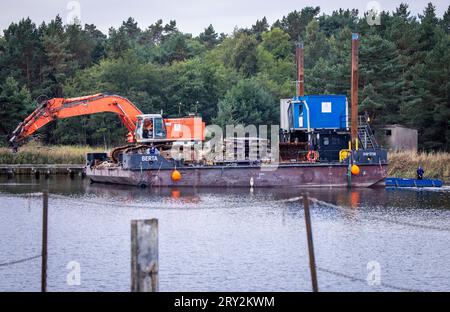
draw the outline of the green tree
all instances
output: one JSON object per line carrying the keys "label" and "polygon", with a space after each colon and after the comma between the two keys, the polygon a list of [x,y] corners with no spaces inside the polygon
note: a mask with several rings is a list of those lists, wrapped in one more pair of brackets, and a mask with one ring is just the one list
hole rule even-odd
{"label": "green tree", "polygon": [[199,36],[199,40],[209,49],[214,48],[218,43],[218,34],[216,33],[212,24],[210,24]]}
{"label": "green tree", "polygon": [[344,28],[348,28],[352,30],[356,29],[358,21],[358,10],[354,9],[350,10],[339,9],[332,12],[331,15],[322,14],[318,19],[320,24],[320,28],[328,37],[332,35],[336,35],[340,30]]}
{"label": "green tree", "polygon": [[324,33],[321,32],[319,26],[319,22],[313,19],[307,26],[306,30],[305,43],[306,41],[305,50],[305,66],[308,67],[308,66],[312,67],[318,59],[322,58],[327,59],[328,57],[329,48],[327,39]]}
{"label": "green tree", "polygon": [[150,43],[157,44],[161,43],[163,33],[164,29],[163,25],[163,21],[164,20],[160,19],[148,27],[148,29],[144,31],[140,39],[141,43]]}
{"label": "green tree", "polygon": [[282,21],[278,20],[274,23],[273,27],[281,28],[289,34],[292,41],[297,41],[301,38],[303,38],[306,30],[306,26],[320,13],[320,7],[305,7],[300,11],[296,11],[290,12],[287,16],[283,16]]}
{"label": "green tree", "polygon": [[269,29],[269,25],[265,16],[261,20],[257,20],[255,24],[251,26],[251,33],[255,36],[258,41],[261,41],[263,33],[267,32]]}
{"label": "green tree", "polygon": [[386,39],[395,43],[401,55],[401,62],[406,71],[410,65],[416,64],[418,55],[417,53],[420,49],[419,40],[420,33],[419,29],[420,25],[416,21],[415,17],[412,17],[407,4],[402,3],[396,10],[397,11],[393,14],[392,23],[392,27],[387,32]]}
{"label": "green tree", "polygon": [[18,82],[12,77],[8,77],[0,86],[0,141],[2,145],[7,143],[6,139],[23,119],[25,117],[30,113],[33,108],[33,105],[30,94],[25,87],[20,87]]}
{"label": "green tree", "polygon": [[292,55],[292,45],[289,40],[289,35],[279,28],[274,27],[271,31],[266,32],[262,34],[262,41],[261,46],[266,50],[272,54],[276,59],[284,59]]}
{"label": "green tree", "polygon": [[258,80],[252,78],[239,81],[236,85],[227,92],[224,98],[219,101],[217,118],[214,119],[216,123],[222,126],[236,124],[245,124],[243,125],[253,124],[257,125],[261,124],[265,124],[269,125],[276,122],[278,109],[276,104],[277,100],[264,87]]}
{"label": "green tree", "polygon": [[423,86],[425,90],[423,97],[422,114],[422,120],[420,129],[422,134],[421,139],[422,145],[427,149],[432,149],[449,150],[450,140],[450,55],[448,52],[450,48],[450,36],[443,33],[436,34],[438,40],[436,45],[426,56],[424,69],[422,73],[424,84]]}
{"label": "green tree", "polygon": [[328,83],[327,89],[330,93],[350,95],[351,63],[351,41],[348,39],[351,38],[351,30],[345,26],[342,30],[329,38],[330,51],[328,55],[328,61],[332,68]]}
{"label": "green tree", "polygon": [[192,36],[180,33],[176,33],[167,38],[160,46],[160,53],[158,61],[162,64],[171,64],[174,62],[178,62],[186,60],[195,56],[201,53],[202,47],[200,43],[196,40],[192,39]]}
{"label": "green tree", "polygon": [[328,61],[320,57],[315,63],[313,67],[305,69],[305,91],[309,94],[326,94],[333,93],[333,85],[331,80],[330,82],[330,77],[333,77],[335,67],[331,65]]}
{"label": "green tree", "polygon": [[88,37],[90,42],[92,42],[93,46],[94,46],[91,52],[91,65],[94,64],[98,64],[98,63],[102,58],[106,57],[106,42],[107,36],[103,34],[100,30],[97,29],[95,25],[91,24],[86,24],[85,23],[84,30]]}
{"label": "green tree", "polygon": [[127,21],[123,21],[122,25],[119,29],[119,31],[123,32],[127,36],[129,40],[133,41],[137,40],[141,33],[141,31],[139,27],[138,28],[138,24],[132,17],[128,17]]}
{"label": "green tree", "polygon": [[383,110],[385,108],[382,102],[381,100],[380,102],[381,97],[377,92],[372,84],[373,83],[369,83],[364,86],[364,87],[362,91],[362,95],[361,98],[362,100],[360,104],[359,109],[360,112],[364,112],[370,114],[368,115],[374,117],[378,117],[377,114]]}
{"label": "green tree", "polygon": [[[371,101],[379,101],[383,106],[375,106],[371,109],[366,106],[372,115],[375,122],[382,123],[392,123],[398,121],[399,103],[400,79],[401,75],[399,58],[399,54],[395,44],[382,38],[378,35],[370,35],[362,38],[361,42],[360,57],[360,83],[362,90],[371,83],[375,93],[380,95],[380,99],[371,99]],[[366,100],[362,96],[361,101]]]}
{"label": "green tree", "polygon": [[72,65],[70,53],[66,50],[64,42],[56,36],[51,36],[47,35],[43,37],[43,45],[46,57],[46,62],[44,66],[42,66],[41,73],[45,78],[43,79],[40,90],[43,94],[49,97],[63,97],[63,87],[66,80],[69,68]]}
{"label": "green tree", "polygon": [[107,43],[107,52],[109,57],[113,58],[117,58],[121,56],[123,56],[124,53],[131,48],[131,45],[125,32],[120,30],[119,31],[113,28],[109,28],[109,39]]}
{"label": "green tree", "polygon": [[66,48],[72,57],[72,67],[75,69],[81,68],[85,68],[91,65],[93,61],[92,57],[94,50],[96,46],[96,42],[90,37],[88,33],[83,30],[79,24],[71,24],[66,27],[65,36]]}
{"label": "green tree", "polygon": [[169,23],[164,26],[162,35],[161,40],[162,41],[164,41],[170,38],[175,35],[176,35],[180,33],[176,25],[176,21],[174,20],[170,20]]}
{"label": "green tree", "polygon": [[2,77],[11,76],[15,78],[21,85],[25,84],[29,89],[33,89],[37,84],[39,73],[39,69],[36,62],[39,57],[40,52],[40,45],[38,32],[34,23],[28,18],[27,19],[23,19],[18,23],[12,23],[4,32],[4,37],[2,63],[1,74]]}
{"label": "green tree", "polygon": [[260,80],[265,82],[266,87],[273,94],[279,98],[290,97],[293,93],[293,84],[295,73],[295,66],[293,66],[294,58],[292,51],[292,44],[289,40],[289,36],[285,32],[278,28],[273,28],[270,32],[265,32],[262,36],[262,42],[257,49],[257,56],[258,76]]}
{"label": "green tree", "polygon": [[235,31],[232,37],[225,40],[222,45],[223,52],[222,55],[224,63],[239,72],[245,77],[249,77],[253,75],[257,72],[257,50],[258,42],[254,36],[250,35],[243,31],[235,30]]}
{"label": "green tree", "polygon": [[443,18],[441,22],[442,27],[444,31],[448,34],[450,34],[450,5],[445,13],[444,12]]}
{"label": "green tree", "polygon": [[39,71],[38,75],[35,80],[36,86],[31,89],[33,97],[36,98],[43,95],[49,97],[62,97],[64,93],[63,88],[65,82],[68,77],[74,74],[78,66],[76,61],[68,49],[67,39],[61,17],[57,16],[47,25],[43,23],[39,28],[39,46],[41,49],[41,55],[36,59],[37,67]]}
{"label": "green tree", "polygon": [[429,51],[433,48],[437,41],[436,33],[436,29],[438,25],[438,19],[436,16],[436,12],[435,7],[430,1],[424,11],[423,15],[419,15],[420,21],[421,21],[420,26],[420,36],[419,41],[423,50]]}

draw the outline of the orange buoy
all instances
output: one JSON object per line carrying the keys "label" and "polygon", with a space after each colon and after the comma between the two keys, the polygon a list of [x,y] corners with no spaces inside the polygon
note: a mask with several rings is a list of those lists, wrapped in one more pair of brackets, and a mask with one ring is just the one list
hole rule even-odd
{"label": "orange buoy", "polygon": [[354,175],[358,175],[360,172],[360,168],[356,165],[352,165],[351,168],[351,173]]}
{"label": "orange buoy", "polygon": [[181,174],[178,170],[174,170],[171,175],[171,179],[175,182],[179,181],[180,179],[181,181]]}

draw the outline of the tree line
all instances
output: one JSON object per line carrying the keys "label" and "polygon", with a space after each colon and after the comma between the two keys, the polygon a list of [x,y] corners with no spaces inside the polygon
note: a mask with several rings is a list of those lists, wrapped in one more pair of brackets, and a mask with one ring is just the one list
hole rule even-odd
{"label": "tree line", "polygon": [[[8,135],[36,106],[41,99],[57,97],[75,97],[103,92],[118,94],[128,98],[145,113],[158,113],[162,110],[166,116],[175,116],[199,112],[207,123],[279,124],[279,99],[295,96],[295,43],[302,40],[305,45],[305,92],[311,94],[350,94],[350,68],[351,32],[360,33],[360,112],[369,114],[374,124],[398,123],[418,129],[421,150],[450,150],[450,6],[442,17],[437,16],[434,4],[429,3],[417,17],[412,15],[407,4],[402,3],[392,12],[381,12],[379,25],[368,25],[365,15],[360,17],[356,9],[340,9],[328,14],[322,14],[319,7],[307,7],[289,13],[270,25],[265,17],[257,21],[250,28],[236,28],[231,35],[218,34],[212,24],[196,37],[179,30],[175,21],[165,22],[158,20],[146,29],[141,29],[133,18],[124,21],[118,29],[110,28],[107,36],[93,25],[76,23],[64,25],[60,16],[48,23],[42,23],[38,26],[28,18],[11,24],[0,38],[0,144],[6,145]],[[116,115],[102,114],[58,121],[41,130],[42,139],[48,144],[71,144],[112,145],[124,143],[125,131]]]}

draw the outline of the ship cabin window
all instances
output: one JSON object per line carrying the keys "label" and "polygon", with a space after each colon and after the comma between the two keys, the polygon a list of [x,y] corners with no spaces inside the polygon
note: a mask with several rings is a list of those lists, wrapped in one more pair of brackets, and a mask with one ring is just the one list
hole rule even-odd
{"label": "ship cabin window", "polygon": [[328,144],[329,146],[330,141],[329,143],[329,138],[327,137],[323,137],[323,145],[327,146]]}
{"label": "ship cabin window", "polygon": [[148,139],[153,138],[153,120],[150,118],[146,119],[145,119],[143,123],[143,137],[144,139]]}
{"label": "ship cabin window", "polygon": [[154,134],[156,139],[164,139],[166,136],[166,132],[164,124],[163,119],[159,117],[156,117],[154,120]]}
{"label": "ship cabin window", "polygon": [[162,139],[166,138],[166,131],[163,119],[157,116],[155,117],[148,117],[142,118],[138,120],[136,135],[137,139],[151,140],[152,139]]}
{"label": "ship cabin window", "polygon": [[385,132],[386,136],[391,136],[392,134],[392,130],[391,129],[387,129]]}
{"label": "ship cabin window", "polygon": [[303,128],[304,126],[303,109],[303,105],[299,105],[298,108],[298,126],[299,128]]}
{"label": "ship cabin window", "polygon": [[322,113],[331,113],[332,111],[332,103],[330,102],[323,102],[321,103],[322,105]]}

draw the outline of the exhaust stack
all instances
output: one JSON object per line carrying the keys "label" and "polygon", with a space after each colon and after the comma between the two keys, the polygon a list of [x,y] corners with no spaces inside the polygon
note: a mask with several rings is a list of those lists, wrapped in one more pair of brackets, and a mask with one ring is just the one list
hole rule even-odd
{"label": "exhaust stack", "polygon": [[297,73],[297,96],[304,96],[304,47],[303,42],[301,42],[297,44],[296,49],[296,53]]}
{"label": "exhaust stack", "polygon": [[353,150],[357,150],[358,132],[358,61],[359,39],[359,34],[353,32],[352,37],[352,51],[351,74],[351,146]]}

